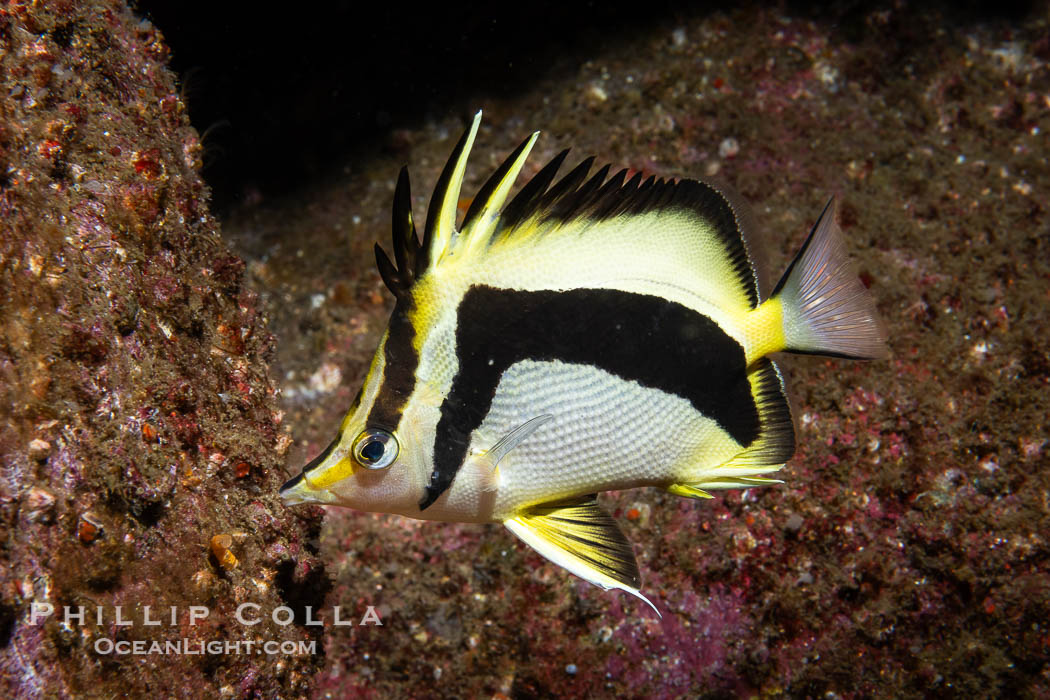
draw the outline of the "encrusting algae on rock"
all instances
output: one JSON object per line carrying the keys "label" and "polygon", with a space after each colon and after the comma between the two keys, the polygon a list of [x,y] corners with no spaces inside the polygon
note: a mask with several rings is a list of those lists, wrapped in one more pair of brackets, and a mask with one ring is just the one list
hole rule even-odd
{"label": "encrusting algae on rock", "polygon": [[[273,343],[254,294],[244,283],[243,265],[227,248],[209,211],[209,192],[199,173],[200,140],[185,112],[161,33],[118,0],[0,3],[0,531],[0,697],[147,697],[162,691],[173,697],[227,696],[300,697],[307,693],[323,654],[284,656],[241,654],[107,653],[114,640],[146,647],[190,638],[189,644],[239,642],[246,636],[234,614],[243,598],[267,608],[321,606],[328,583],[312,543],[321,525],[318,510],[288,511],[273,494],[280,482],[281,445],[275,388],[266,367]],[[96,609],[112,620],[116,610],[136,619],[145,608],[179,611],[174,624],[116,627],[92,622]],[[319,630],[264,620],[251,631],[275,642],[319,642]],[[248,531],[249,537],[210,562],[210,535]],[[211,614],[191,625],[188,610],[205,606]],[[268,576],[279,583],[264,590],[251,582]],[[241,479],[235,473],[239,461],[252,466]],[[34,610],[55,611],[34,621]]]}

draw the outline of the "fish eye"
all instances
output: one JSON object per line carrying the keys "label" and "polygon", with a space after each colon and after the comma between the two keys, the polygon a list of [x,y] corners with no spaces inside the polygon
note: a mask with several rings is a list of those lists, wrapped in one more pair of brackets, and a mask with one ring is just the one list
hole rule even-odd
{"label": "fish eye", "polygon": [[356,439],[353,448],[353,454],[355,459],[359,464],[367,469],[374,470],[384,469],[392,464],[398,456],[399,448],[397,440],[391,433],[378,429],[366,429]]}

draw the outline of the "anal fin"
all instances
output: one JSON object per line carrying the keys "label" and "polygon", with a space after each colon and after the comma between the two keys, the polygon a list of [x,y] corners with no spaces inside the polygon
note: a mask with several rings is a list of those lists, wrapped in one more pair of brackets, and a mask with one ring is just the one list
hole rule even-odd
{"label": "anal fin", "polygon": [[507,528],[544,557],[587,581],[604,589],[621,589],[639,598],[660,614],[655,605],[639,592],[641,578],[631,545],[613,518],[598,505],[594,494],[583,498],[534,506],[504,522]]}

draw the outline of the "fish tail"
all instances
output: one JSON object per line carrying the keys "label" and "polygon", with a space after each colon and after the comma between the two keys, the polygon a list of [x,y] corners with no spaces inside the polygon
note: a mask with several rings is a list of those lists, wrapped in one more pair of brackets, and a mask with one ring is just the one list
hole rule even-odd
{"label": "fish tail", "polygon": [[802,247],[774,290],[771,298],[756,311],[768,306],[780,316],[782,335],[777,340],[781,350],[797,353],[861,359],[875,359],[885,357],[888,353],[885,330],[878,319],[873,298],[858,276],[849,258],[841,230],[835,220],[836,206],[832,197]]}

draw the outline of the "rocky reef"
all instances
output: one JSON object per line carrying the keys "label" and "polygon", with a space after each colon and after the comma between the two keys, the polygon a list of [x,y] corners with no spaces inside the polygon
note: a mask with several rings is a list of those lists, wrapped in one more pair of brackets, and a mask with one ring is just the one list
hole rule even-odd
{"label": "rocky reef", "polygon": [[[325,656],[317,654],[113,653],[114,643],[187,640],[185,645],[255,639],[300,643],[320,640],[316,627],[276,623],[267,613],[286,604],[302,617],[305,605],[321,606],[328,583],[316,551],[320,511],[284,509],[275,495],[289,438],[282,433],[275,386],[267,371],[274,341],[263,322],[257,296],[244,283],[244,265],[224,244],[208,208],[209,191],[199,175],[201,147],[167,64],[168,50],[159,31],[119,2],[54,2],[0,5],[0,579],[0,692],[6,697],[231,697],[293,695],[307,688]],[[262,622],[247,629],[232,623],[237,605],[257,603]],[[203,618],[191,606],[209,609]]]}

